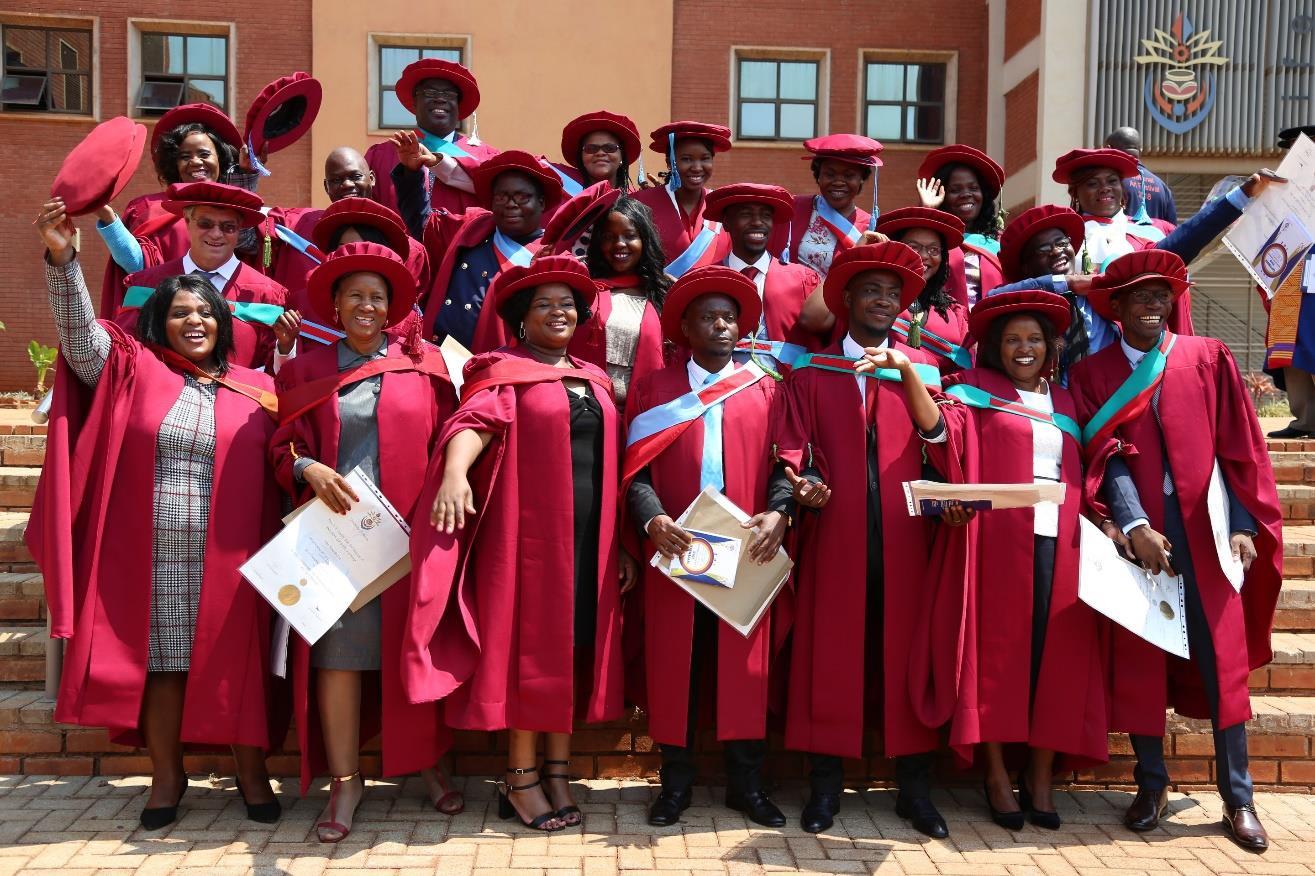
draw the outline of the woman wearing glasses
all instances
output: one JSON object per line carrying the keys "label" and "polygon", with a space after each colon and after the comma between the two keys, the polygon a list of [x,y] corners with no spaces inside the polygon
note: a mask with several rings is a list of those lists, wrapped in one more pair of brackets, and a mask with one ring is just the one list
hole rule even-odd
{"label": "woman wearing glasses", "polygon": [[925,285],[915,302],[897,319],[891,331],[901,341],[912,347],[935,354],[940,371],[946,375],[972,366],[966,307],[948,289],[950,251],[959,249],[963,241],[964,225],[956,216],[937,209],[924,207],[906,207],[887,212],[879,218],[876,230],[914,250],[922,260]]}

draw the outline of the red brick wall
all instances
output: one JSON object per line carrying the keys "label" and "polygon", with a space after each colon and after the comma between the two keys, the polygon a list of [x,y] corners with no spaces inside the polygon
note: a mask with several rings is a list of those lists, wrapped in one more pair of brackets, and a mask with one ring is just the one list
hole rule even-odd
{"label": "red brick wall", "polygon": [[1039,76],[1037,72],[1033,72],[1005,95],[1005,109],[1006,117],[1004,166],[1007,174],[1011,175],[1034,160],[1036,155],[1037,108]]}
{"label": "red brick wall", "polygon": [[[0,112],[0,140],[6,156],[5,197],[0,204],[0,253],[5,254],[5,270],[0,275],[0,318],[7,330],[0,333],[0,391],[32,388],[36,378],[25,349],[32,338],[52,345],[56,338],[46,301],[40,244],[32,222],[64,157],[96,122],[59,120]],[[102,120],[127,113],[128,18],[235,21],[236,64],[230,72],[230,102],[240,128],[250,101],[270,81],[289,72],[310,69],[310,0],[285,0],[277,5],[185,8],[162,0],[105,0],[95,3],[56,3],[43,7],[42,14],[82,16],[99,21],[99,52],[92,80]],[[271,204],[308,205],[311,185],[309,139],[273,156],[274,176],[261,182],[260,192]],[[107,254],[94,229],[94,216],[77,220],[83,231],[82,261],[96,300]],[[114,206],[120,208],[131,198],[160,188],[146,155],[131,184]],[[23,22],[0,11],[5,21]],[[231,10],[237,17],[222,16]]]}
{"label": "red brick wall", "polygon": [[1007,0],[1005,12],[1004,54],[1006,61],[1040,33],[1041,13],[1041,0]]}
{"label": "red brick wall", "polygon": [[[677,0],[674,13],[672,116],[729,124],[732,79],[731,46],[829,49],[829,132],[852,132],[858,124],[861,95],[859,50],[958,51],[957,141],[984,147],[986,134],[987,42],[987,4],[934,0],[912,4],[879,3],[874,0],[825,0],[802,7],[791,0],[763,0],[752,4]],[[815,185],[799,144],[789,143],[779,147],[739,146],[718,158],[713,185],[742,181],[777,183],[797,193],[815,193]],[[926,150],[886,149],[881,176],[881,204],[884,210],[916,203],[913,179]],[[648,152],[645,160],[658,168],[666,167],[662,158]]]}

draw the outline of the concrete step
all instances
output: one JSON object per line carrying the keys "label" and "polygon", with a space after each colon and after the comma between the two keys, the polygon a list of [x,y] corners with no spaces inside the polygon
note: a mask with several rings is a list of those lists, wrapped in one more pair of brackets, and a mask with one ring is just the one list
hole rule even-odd
{"label": "concrete step", "polygon": [[45,599],[42,576],[37,572],[0,572],[0,622],[21,622],[32,623],[43,622],[46,617]]}
{"label": "concrete step", "polygon": [[41,472],[41,467],[0,465],[0,509],[13,510],[30,509]]}
{"label": "concrete step", "polygon": [[0,626],[0,682],[42,682],[45,677],[46,646],[49,641],[45,625],[14,626]]}

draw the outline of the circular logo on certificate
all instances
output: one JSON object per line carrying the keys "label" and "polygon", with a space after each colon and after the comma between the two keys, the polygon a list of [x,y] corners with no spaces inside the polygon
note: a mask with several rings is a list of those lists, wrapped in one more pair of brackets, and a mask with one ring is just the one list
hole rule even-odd
{"label": "circular logo on certificate", "polygon": [[1174,619],[1175,615],[1173,607],[1166,601],[1162,600],[1159,604],[1159,608],[1161,613],[1165,619],[1170,620]]}
{"label": "circular logo on certificate", "polygon": [[364,531],[369,531],[377,527],[381,520],[382,514],[377,511],[371,511],[364,516],[360,522],[360,528]]}
{"label": "circular logo on certificate", "polygon": [[1286,248],[1280,242],[1275,242],[1266,247],[1261,253],[1260,266],[1262,271],[1271,278],[1278,277],[1287,263],[1289,254]]}
{"label": "circular logo on certificate", "polygon": [[300,589],[295,585],[289,584],[281,587],[278,591],[277,596],[280,603],[286,606],[294,606],[300,601]]}
{"label": "circular logo on certificate", "polygon": [[714,559],[714,553],[711,543],[702,538],[695,537],[681,560],[681,564],[687,573],[695,575],[702,574],[711,569]]}

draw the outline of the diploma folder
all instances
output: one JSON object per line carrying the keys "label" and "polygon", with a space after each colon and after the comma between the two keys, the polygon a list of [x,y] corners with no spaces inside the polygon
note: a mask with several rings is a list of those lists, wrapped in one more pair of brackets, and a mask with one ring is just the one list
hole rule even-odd
{"label": "diploma folder", "polygon": [[[659,553],[653,554],[651,564],[743,636],[748,637],[779,592],[794,565],[782,547],[766,565],[759,565],[748,558],[748,542],[754,533],[740,525],[750,517],[718,491],[710,487],[702,491],[675,522],[685,530],[743,542],[731,581],[711,580],[705,575],[690,574],[689,563],[681,564],[681,558],[669,561]],[[690,553],[696,555],[692,564],[701,568],[706,559],[698,556],[699,549],[707,547],[696,542]]]}
{"label": "diploma folder", "polygon": [[995,484],[955,484],[924,480],[916,480],[902,483],[910,516],[939,516],[947,507],[954,506],[977,510],[1004,509],[1030,507],[1043,502],[1064,503],[1066,484],[1055,482]]}
{"label": "diploma folder", "polygon": [[316,498],[285,518],[285,527],[239,568],[245,578],[308,644],[314,644],[350,608],[362,604],[405,574],[405,570],[387,580],[409,556],[409,526],[379,490],[358,468],[345,477],[360,499],[346,515],[338,515]]}
{"label": "diploma folder", "polygon": [[1189,657],[1182,576],[1155,575],[1122,557],[1115,543],[1086,518],[1079,516],[1080,538],[1079,598],[1082,602],[1139,637],[1169,653],[1185,659]]}

